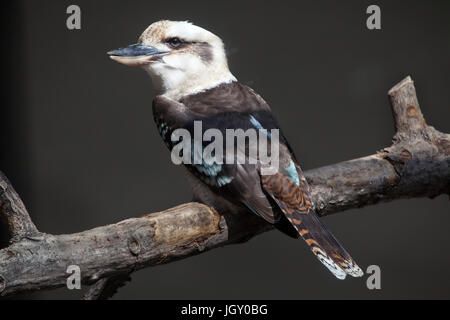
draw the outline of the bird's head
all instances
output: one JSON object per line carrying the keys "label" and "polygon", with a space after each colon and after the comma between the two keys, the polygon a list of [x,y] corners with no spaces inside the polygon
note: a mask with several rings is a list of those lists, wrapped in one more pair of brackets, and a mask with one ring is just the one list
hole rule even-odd
{"label": "bird's head", "polygon": [[151,24],[143,33],[136,44],[107,52],[111,59],[128,66],[137,66],[142,67],[150,74],[157,89],[162,93],[174,97],[195,93],[215,86],[224,82],[230,82],[236,80],[229,71],[224,46],[222,40],[211,32],[185,21],[173,21],[163,20]]}

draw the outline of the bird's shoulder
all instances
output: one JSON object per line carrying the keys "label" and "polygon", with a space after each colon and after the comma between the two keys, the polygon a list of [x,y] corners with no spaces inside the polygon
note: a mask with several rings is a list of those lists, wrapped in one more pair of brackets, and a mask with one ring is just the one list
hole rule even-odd
{"label": "bird's shoulder", "polygon": [[186,106],[190,110],[193,112],[205,115],[212,115],[225,112],[246,112],[250,113],[260,111],[270,111],[270,107],[254,90],[247,86],[236,81],[221,84],[213,88],[189,95],[180,98],[179,102]]}
{"label": "bird's shoulder", "polygon": [[224,83],[213,88],[196,93],[184,96],[177,100],[172,99],[164,95],[156,96],[153,102],[153,109],[155,120],[161,119],[167,122],[173,122],[179,127],[183,127],[196,120],[202,120],[204,124],[212,126],[216,125],[219,129],[223,127],[233,127],[245,129],[252,126],[256,123],[263,128],[270,130],[278,127],[278,123],[269,106],[262,97],[249,87],[236,81],[228,83]]}

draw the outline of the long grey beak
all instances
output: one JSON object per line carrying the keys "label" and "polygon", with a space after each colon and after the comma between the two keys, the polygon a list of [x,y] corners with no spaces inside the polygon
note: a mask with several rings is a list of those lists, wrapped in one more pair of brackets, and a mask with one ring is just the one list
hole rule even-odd
{"label": "long grey beak", "polygon": [[144,45],[139,43],[140,44],[133,44],[126,47],[121,48],[107,52],[108,55],[113,56],[126,56],[131,57],[147,55],[153,55],[161,53],[156,48],[149,46]]}
{"label": "long grey beak", "polygon": [[154,47],[144,45],[139,43],[107,52],[111,59],[118,62],[128,66],[142,66],[146,65],[168,53],[160,51]]}

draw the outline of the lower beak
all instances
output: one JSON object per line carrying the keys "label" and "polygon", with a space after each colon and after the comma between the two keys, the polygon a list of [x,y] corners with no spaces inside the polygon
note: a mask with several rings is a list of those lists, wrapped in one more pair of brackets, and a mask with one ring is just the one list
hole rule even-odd
{"label": "lower beak", "polygon": [[143,66],[148,64],[159,59],[169,52],[164,52],[160,51],[154,47],[148,46],[141,44],[134,44],[118,49],[107,52],[111,59],[122,64],[129,66]]}

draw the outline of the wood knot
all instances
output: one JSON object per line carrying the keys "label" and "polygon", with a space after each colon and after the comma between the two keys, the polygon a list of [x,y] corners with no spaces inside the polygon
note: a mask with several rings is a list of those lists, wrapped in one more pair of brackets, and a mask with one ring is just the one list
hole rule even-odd
{"label": "wood knot", "polygon": [[133,255],[139,255],[139,254],[141,250],[141,246],[138,240],[133,236],[128,239],[128,247],[130,251]]}
{"label": "wood knot", "polygon": [[412,155],[408,150],[404,149],[403,150],[401,153],[401,157],[404,159],[407,159],[408,160],[412,158]]}
{"label": "wood knot", "polygon": [[0,275],[0,293],[4,291],[6,287],[6,281],[4,277]]}
{"label": "wood knot", "polygon": [[418,109],[414,106],[410,105],[409,107],[408,105],[407,111],[407,115],[408,117],[419,118],[419,113]]}

